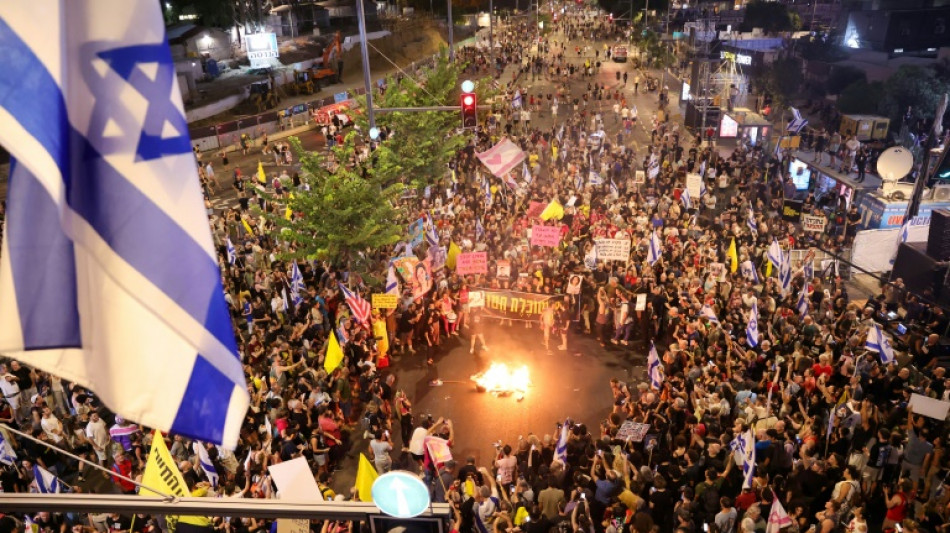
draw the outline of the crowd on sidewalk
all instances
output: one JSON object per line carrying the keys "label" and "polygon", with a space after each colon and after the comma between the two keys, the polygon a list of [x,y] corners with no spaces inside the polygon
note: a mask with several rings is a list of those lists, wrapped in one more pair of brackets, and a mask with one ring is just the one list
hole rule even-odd
{"label": "crowd on sidewalk", "polygon": [[[901,527],[908,533],[942,530],[948,521],[946,422],[915,414],[908,401],[915,394],[946,401],[948,390],[939,336],[949,325],[942,309],[904,292],[899,280],[866,302],[851,299],[842,280],[816,269],[809,254],[793,265],[790,250],[808,250],[812,243],[842,247],[848,235],[814,235],[777,220],[789,168],[757,148],[740,147],[727,157],[693,144],[693,138],[661,116],[648,126],[652,144],[635,150],[622,128],[615,138],[601,133],[614,118],[598,109],[583,115],[575,102],[548,128],[514,124],[513,114],[500,116],[479,131],[427,194],[404,198],[402,225],[422,227],[421,239],[366,253],[386,287],[371,290],[364,278],[331,262],[282,262],[271,222],[259,212],[284,213],[284,207],[262,195],[211,220],[252,399],[237,451],[164,436],[186,482],[195,494],[245,498],[276,497],[267,466],[301,457],[307,461],[325,498],[357,499],[359,492],[333,483],[348,454],[365,453],[380,473],[396,467],[420,472],[431,487],[433,500],[453,503],[452,532],[481,533],[572,531],[576,533],[732,533],[817,531],[859,533]],[[424,362],[459,340],[484,350],[493,328],[525,326],[558,356],[551,335],[565,351],[579,334],[649,357],[649,379],[642,383],[609,382],[602,391],[583,391],[613,405],[607,420],[567,421],[559,428],[524,428],[524,440],[497,445],[497,456],[487,465],[466,457],[437,462],[423,445],[427,436],[440,436],[450,446],[466,420],[437,420],[414,413],[409,388],[390,371],[394,354]],[[0,421],[131,478],[141,477],[153,436],[104,408],[91,392],[10,361],[0,368]],[[44,471],[77,488],[96,473],[31,440],[4,435],[15,460],[0,469],[3,492],[43,491],[50,485]],[[156,531],[168,526],[156,517],[58,515],[42,512],[26,517],[41,531]],[[499,321],[470,304],[481,288],[549,296],[543,311]],[[508,138],[526,154],[513,173],[494,177],[476,156]],[[249,533],[270,529],[265,520],[209,518],[177,527]],[[451,268],[459,253],[487,252],[487,273],[461,276]],[[598,258],[598,239],[626,240],[631,245],[624,261]],[[890,342],[878,322],[889,312],[899,312],[910,333]],[[553,35],[597,30],[594,21],[566,15]],[[531,246],[531,233],[541,226],[558,228],[557,246]],[[399,296],[394,311],[369,309],[370,293],[386,291]],[[355,531],[356,523],[314,522],[314,531]],[[650,425],[640,441],[625,438],[627,423]],[[308,176],[268,184],[272,188],[306,187]],[[114,490],[133,493],[136,485],[114,476]],[[686,174],[700,174],[699,190],[689,193]],[[0,517],[0,533],[10,530],[18,517]],[[550,62],[560,47],[540,43]],[[581,78],[588,73],[567,69],[557,76]]]}

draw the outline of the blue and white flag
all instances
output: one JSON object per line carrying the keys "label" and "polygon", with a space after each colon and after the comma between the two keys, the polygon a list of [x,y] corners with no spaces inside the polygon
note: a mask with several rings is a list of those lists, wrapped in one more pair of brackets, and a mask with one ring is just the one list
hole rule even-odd
{"label": "blue and white flag", "polygon": [[567,463],[567,447],[569,435],[568,420],[565,420],[565,422],[561,427],[561,431],[555,450],[555,459],[560,461],[566,465]]}
{"label": "blue and white flag", "polygon": [[489,182],[486,178],[483,182],[483,191],[485,196],[485,200],[487,207],[491,207],[493,200],[492,194]]}
{"label": "blue and white flag", "polygon": [[799,312],[800,317],[803,318],[808,314],[809,308],[809,302],[807,297],[807,293],[808,283],[806,282],[803,286],[800,293],[796,307]]}
{"label": "blue and white flag", "polygon": [[651,346],[648,357],[648,375],[651,387],[655,390],[661,390],[664,379],[663,371],[658,353],[654,344],[651,340]]}
{"label": "blue and white flag", "polygon": [[791,262],[788,254],[785,254],[783,261],[779,267],[779,276],[782,295],[787,294],[791,287],[792,274],[791,269]]}
{"label": "blue and white flag", "polygon": [[700,311],[700,316],[714,323],[721,323],[717,316],[713,309],[708,305],[703,305]]}
{"label": "blue and white flag", "polygon": [[385,290],[385,294],[394,294],[398,295],[400,290],[399,281],[394,268],[392,264],[390,264],[387,275]]}
{"label": "blue and white flag", "polygon": [[54,493],[59,493],[63,491],[60,480],[50,472],[37,464],[34,464],[33,469],[34,480],[33,485],[36,491],[43,494]]}
{"label": "blue and white flag", "polygon": [[619,197],[620,193],[618,188],[613,179],[610,179],[609,184],[609,189],[611,193],[614,197]]}
{"label": "blue and white flag", "polygon": [[756,457],[755,448],[755,437],[751,428],[734,438],[730,445],[734,455],[734,459],[737,465],[742,469],[743,477],[743,488],[750,488],[754,474]]}
{"label": "blue and white flag", "polygon": [[216,470],[205,446],[202,442],[194,441],[193,447],[198,457],[199,465],[213,488],[217,488],[219,480],[219,476]]}
{"label": "blue and white flag", "polygon": [[306,290],[305,284],[303,278],[296,261],[293,261],[291,267],[291,276],[290,280],[291,284],[291,298],[294,305],[297,306],[302,302],[303,298],[300,294]]}
{"label": "blue and white flag", "polygon": [[909,235],[910,219],[909,219],[903,223],[900,229],[899,236],[899,243],[903,243],[908,241]]}
{"label": "blue and white flag", "polygon": [[757,303],[753,302],[746,330],[746,336],[748,344],[751,348],[757,347],[759,343],[758,312]]}
{"label": "blue and white flag", "polygon": [[0,464],[13,465],[17,459],[17,455],[10,442],[6,438],[4,431],[0,429]]}
{"label": "blue and white flag", "polygon": [[517,90],[512,98],[511,104],[512,108],[518,109],[522,107],[522,96],[520,90]]}
{"label": "blue and white flag", "polygon": [[814,277],[814,271],[813,260],[807,256],[803,263],[803,275],[806,283],[811,281]]}
{"label": "blue and white flag", "polygon": [[748,280],[756,284],[760,283],[759,282],[759,278],[757,274],[757,270],[751,260],[747,260],[742,262],[739,267],[741,275]]}
{"label": "blue and white flag", "polygon": [[692,208],[690,195],[689,194],[688,188],[683,188],[680,198],[685,208],[688,210]]}
{"label": "blue and white flag", "polygon": [[7,225],[0,261],[0,353],[93,390],[107,406],[121,406],[124,415],[146,426],[233,447],[250,401],[225,298],[219,269],[160,5],[152,0],[41,0],[0,3],[0,48],[6,69],[0,83],[0,144],[11,153]]}
{"label": "blue and white flag", "polygon": [[784,260],[785,254],[777,240],[774,238],[767,251],[767,257],[769,261],[773,264],[776,269],[779,269]]}
{"label": "blue and white flag", "polygon": [[282,309],[285,313],[290,310],[288,295],[287,296],[286,285],[281,289]]}
{"label": "blue and white flag", "polygon": [[651,235],[649,243],[647,261],[652,265],[659,261],[662,255],[662,244],[655,230],[654,230]]}
{"label": "blue and white flag", "polygon": [[426,217],[425,236],[427,244],[431,247],[435,247],[439,245],[439,236],[431,212],[428,212]]}
{"label": "blue and white flag", "polygon": [[235,248],[229,237],[228,237],[226,241],[226,246],[228,262],[231,265],[235,265],[237,258],[237,253]]}
{"label": "blue and white flag", "polygon": [[565,124],[562,124],[558,131],[557,136],[557,141],[560,143],[562,140],[565,128]]}
{"label": "blue and white flag", "polygon": [[747,225],[755,238],[758,236],[758,228],[757,223],[755,219],[754,212],[751,208],[748,212]]}
{"label": "blue and white flag", "polygon": [[476,242],[480,242],[484,236],[485,232],[480,218],[476,220],[475,231]]}
{"label": "blue and white flag", "polygon": [[889,341],[886,336],[877,324],[873,324],[868,332],[865,347],[869,350],[874,351],[879,353],[880,358],[884,364],[889,364],[896,361],[894,351]]}
{"label": "blue and white flag", "polygon": [[699,193],[700,199],[705,196],[708,192],[705,180],[701,180],[700,182],[700,186]]}
{"label": "blue and white flag", "polygon": [[532,182],[533,178],[529,168],[527,164],[525,162],[523,165],[523,180],[526,184],[530,184]]}
{"label": "blue and white flag", "polygon": [[585,267],[589,270],[595,270],[597,265],[598,257],[596,244],[593,244],[590,249],[587,253],[584,258],[584,263]]}
{"label": "blue and white flag", "polygon": [[603,184],[603,180],[601,176],[598,172],[592,170],[589,171],[588,180],[589,185],[594,186],[600,186]]}

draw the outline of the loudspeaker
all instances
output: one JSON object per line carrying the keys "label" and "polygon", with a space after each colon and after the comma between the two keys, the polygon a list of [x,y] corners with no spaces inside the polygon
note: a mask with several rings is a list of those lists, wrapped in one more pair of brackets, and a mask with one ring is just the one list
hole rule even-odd
{"label": "loudspeaker", "polygon": [[943,209],[933,210],[931,216],[931,220],[927,245],[927,254],[938,261],[947,261],[950,257],[950,211]]}
{"label": "loudspeaker", "polygon": [[923,243],[905,243],[899,245],[894,265],[889,277],[891,281],[901,278],[907,290],[916,294],[922,294],[926,291],[930,292],[928,298],[933,299],[944,305],[950,304],[950,290],[943,285],[947,270],[947,265],[937,260],[926,252],[927,244]]}

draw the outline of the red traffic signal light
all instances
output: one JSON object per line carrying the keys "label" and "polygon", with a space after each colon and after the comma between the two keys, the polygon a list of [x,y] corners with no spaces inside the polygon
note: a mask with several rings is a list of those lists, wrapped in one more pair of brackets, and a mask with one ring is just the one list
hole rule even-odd
{"label": "red traffic signal light", "polygon": [[462,93],[460,101],[463,128],[472,128],[477,127],[477,99],[475,93]]}

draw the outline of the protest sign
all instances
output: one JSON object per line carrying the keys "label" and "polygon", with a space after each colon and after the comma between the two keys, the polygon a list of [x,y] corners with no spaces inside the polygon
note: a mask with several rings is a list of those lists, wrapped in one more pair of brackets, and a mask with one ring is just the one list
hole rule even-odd
{"label": "protest sign", "polygon": [[560,241],[560,228],[556,226],[550,226],[536,225],[531,228],[531,245],[535,246],[550,247],[557,247]]}
{"label": "protest sign", "polygon": [[511,272],[511,266],[510,261],[506,260],[498,260],[496,263],[496,276],[501,279],[506,279],[510,278]]}
{"label": "protest sign", "polygon": [[279,499],[285,501],[304,503],[310,503],[324,501],[313,475],[305,458],[299,457],[292,460],[270,465],[268,470],[273,481],[277,488]]}
{"label": "protest sign", "polygon": [[595,239],[596,252],[598,260],[613,260],[626,261],[629,259],[631,244],[630,239],[611,239],[604,238],[600,239]]}
{"label": "protest sign", "polygon": [[394,294],[372,294],[372,307],[379,309],[395,309],[398,304],[398,295]]}
{"label": "protest sign", "polygon": [[636,296],[635,311],[644,311],[646,307],[647,299],[647,294],[643,293],[644,294],[637,294]]}
{"label": "protest sign", "polygon": [[801,218],[803,201],[790,200],[786,199],[783,204],[782,217],[785,220],[793,222],[799,222]]}
{"label": "protest sign", "polygon": [[[504,290],[479,289],[484,295],[484,310],[485,316],[497,318],[537,320],[550,303],[554,302],[557,297],[547,295]],[[469,292],[470,307],[473,293]]]}
{"label": "protest sign", "polygon": [[645,183],[646,179],[646,174],[645,172],[641,170],[637,170],[635,173],[634,182],[636,184],[641,184]]}
{"label": "protest sign", "polygon": [[701,189],[702,178],[699,174],[691,173],[686,175],[686,187],[689,192],[690,198],[694,200],[694,201],[699,199],[701,195],[700,193]]}
{"label": "protest sign", "polygon": [[709,263],[709,269],[710,275],[712,279],[718,282],[725,282],[725,267],[724,263],[715,263]]}
{"label": "protest sign", "polygon": [[480,274],[487,274],[487,252],[472,252],[470,253],[462,253],[457,256],[456,266],[456,270],[459,275]]}
{"label": "protest sign", "polygon": [[618,430],[616,437],[617,439],[626,441],[639,442],[643,441],[651,424],[639,423],[628,420],[623,423]]}
{"label": "protest sign", "polygon": [[825,217],[818,215],[807,215],[803,214],[801,218],[802,231],[823,233],[825,231],[826,221]]}
{"label": "protest sign", "polygon": [[306,519],[286,519],[282,518],[277,520],[277,533],[309,533],[310,529],[309,526],[310,522]]}
{"label": "protest sign", "polygon": [[477,308],[484,307],[485,303],[485,297],[484,292],[480,291],[469,291],[469,300],[468,304],[470,308]]}
{"label": "protest sign", "polygon": [[918,414],[943,421],[947,418],[948,410],[950,410],[950,402],[931,398],[918,394],[912,393],[910,403],[913,413]]}

